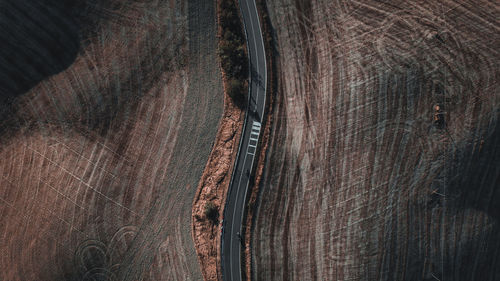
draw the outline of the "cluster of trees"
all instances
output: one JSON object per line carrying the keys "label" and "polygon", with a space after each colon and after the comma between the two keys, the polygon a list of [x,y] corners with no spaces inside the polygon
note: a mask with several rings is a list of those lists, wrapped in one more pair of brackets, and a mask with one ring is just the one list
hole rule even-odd
{"label": "cluster of trees", "polygon": [[248,76],[248,62],[244,47],[245,39],[235,0],[219,0],[220,23],[222,30],[218,51],[221,59],[221,64],[223,69],[227,76],[228,82],[228,93],[229,95],[237,105],[242,106],[245,104],[247,96],[247,92],[244,87],[244,82]]}

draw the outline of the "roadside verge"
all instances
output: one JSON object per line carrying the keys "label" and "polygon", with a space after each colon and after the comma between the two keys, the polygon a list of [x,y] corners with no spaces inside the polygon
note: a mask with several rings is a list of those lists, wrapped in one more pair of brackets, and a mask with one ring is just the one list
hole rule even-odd
{"label": "roadside verge", "polygon": [[[192,207],[192,235],[204,280],[222,280],[220,268],[221,259],[220,254],[220,245],[223,210],[237,153],[243,125],[244,115],[243,107],[234,94],[240,94],[244,97],[248,87],[248,82],[246,73],[238,73],[238,70],[234,71],[234,64],[228,70],[227,58],[222,58],[229,53],[222,51],[228,39],[222,24],[221,9],[223,3],[233,2],[238,12],[237,0],[217,0],[218,47],[219,65],[222,73],[224,94],[223,114],[212,150],[197,188]],[[246,45],[242,46],[245,58],[247,55]],[[238,79],[239,84],[235,86],[234,79]],[[243,66],[243,70],[248,68]]]}
{"label": "roadside verge", "polygon": [[243,258],[245,266],[243,278],[246,280],[251,280],[252,261],[251,256],[251,235],[254,224],[253,218],[257,207],[257,201],[260,189],[260,182],[263,175],[264,166],[266,159],[266,154],[270,138],[274,107],[277,90],[277,83],[278,79],[275,75],[277,71],[276,59],[277,55],[271,22],[270,21],[265,0],[256,0],[257,7],[262,29],[264,39],[264,43],[266,51],[266,61],[268,73],[266,100],[266,105],[262,122],[263,128],[263,133],[258,145],[258,150],[256,154],[257,160],[252,168],[255,172],[253,177],[254,181],[251,182],[250,193],[247,199],[244,217],[244,226],[243,230],[244,242],[244,248]]}

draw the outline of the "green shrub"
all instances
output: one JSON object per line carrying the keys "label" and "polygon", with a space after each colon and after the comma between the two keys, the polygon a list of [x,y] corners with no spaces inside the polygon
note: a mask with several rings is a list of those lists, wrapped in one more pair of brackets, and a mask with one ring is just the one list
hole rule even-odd
{"label": "green shrub", "polygon": [[246,96],[247,92],[243,90],[244,82],[248,75],[248,60],[244,50],[245,39],[237,8],[234,0],[219,0],[220,20],[220,24],[222,28],[222,35],[220,39],[218,52],[221,60],[221,65],[229,81],[229,95],[237,105],[241,106],[245,104]]}
{"label": "green shrub", "polygon": [[218,217],[218,209],[216,205],[212,202],[210,201],[206,203],[204,207],[204,214],[206,218],[215,223],[217,221]]}

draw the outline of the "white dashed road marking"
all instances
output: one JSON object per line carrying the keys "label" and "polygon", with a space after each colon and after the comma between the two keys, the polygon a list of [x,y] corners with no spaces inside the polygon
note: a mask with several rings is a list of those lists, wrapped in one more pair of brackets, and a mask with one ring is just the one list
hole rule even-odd
{"label": "white dashed road marking", "polygon": [[[248,154],[254,156],[256,149],[260,132],[261,126],[261,125],[259,122],[255,121],[253,121],[251,131],[250,138],[248,146],[247,151]],[[253,150],[253,151],[251,150],[252,148]]]}

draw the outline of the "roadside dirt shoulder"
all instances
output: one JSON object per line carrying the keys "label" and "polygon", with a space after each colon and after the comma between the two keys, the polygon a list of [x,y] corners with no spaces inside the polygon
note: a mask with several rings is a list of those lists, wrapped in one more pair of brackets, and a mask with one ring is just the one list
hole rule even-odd
{"label": "roadside dirt shoulder", "polygon": [[[192,207],[192,233],[202,273],[205,280],[222,280],[222,275],[220,269],[220,233],[222,225],[222,218],[224,206],[234,164],[237,155],[239,142],[244,120],[244,111],[238,107],[228,95],[229,83],[228,76],[220,66],[223,78],[224,98],[223,116],[220,122],[219,127],[212,151],[198,186]],[[210,202],[216,209],[217,215],[209,218],[206,211]],[[218,37],[221,37],[222,31],[220,23],[220,13],[217,8]],[[244,89],[248,89],[246,81]]]}

